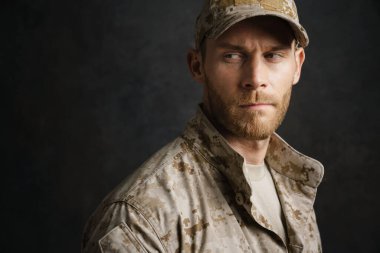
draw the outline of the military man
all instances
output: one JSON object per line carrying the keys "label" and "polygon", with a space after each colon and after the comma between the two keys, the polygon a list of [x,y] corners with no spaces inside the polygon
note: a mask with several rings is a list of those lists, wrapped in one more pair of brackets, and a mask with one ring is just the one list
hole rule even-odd
{"label": "military man", "polygon": [[306,31],[299,22],[295,3],[291,0],[206,0],[196,24],[195,48],[188,53],[188,65],[193,78],[203,86],[203,99],[194,118],[190,120],[182,135],[164,147],[149,159],[129,178],[108,195],[91,217],[86,227],[81,252],[309,252],[322,252],[321,243],[313,206],[317,188],[323,176],[323,167],[319,162],[296,151],[275,133],[286,113],[290,100],[292,88],[299,80],[305,57],[305,48],[309,41]]}

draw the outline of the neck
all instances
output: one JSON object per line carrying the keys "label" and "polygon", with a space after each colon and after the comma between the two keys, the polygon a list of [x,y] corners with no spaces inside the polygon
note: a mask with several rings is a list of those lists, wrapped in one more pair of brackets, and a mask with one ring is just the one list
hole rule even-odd
{"label": "neck", "polygon": [[246,163],[250,164],[259,165],[264,163],[264,161],[267,151],[269,144],[269,136],[267,139],[261,140],[248,140],[244,138],[241,138],[233,136],[224,136],[227,141],[234,150],[238,153],[243,156],[246,162]]}

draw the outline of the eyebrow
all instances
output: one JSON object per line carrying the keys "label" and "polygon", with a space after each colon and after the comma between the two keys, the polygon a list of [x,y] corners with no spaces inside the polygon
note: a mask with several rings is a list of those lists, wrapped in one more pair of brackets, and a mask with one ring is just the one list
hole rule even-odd
{"label": "eyebrow", "polygon": [[233,44],[226,42],[221,42],[217,44],[217,48],[221,48],[230,49],[234,50],[241,51],[245,50],[245,48],[241,46]]}
{"label": "eyebrow", "polygon": [[[216,45],[218,47],[216,48],[221,48],[234,50],[239,51],[246,51],[246,48],[242,46],[234,44],[227,42],[221,42]],[[280,44],[281,45],[269,46],[265,48],[269,48],[269,51],[275,51],[288,50],[292,48],[292,45],[288,45]]]}

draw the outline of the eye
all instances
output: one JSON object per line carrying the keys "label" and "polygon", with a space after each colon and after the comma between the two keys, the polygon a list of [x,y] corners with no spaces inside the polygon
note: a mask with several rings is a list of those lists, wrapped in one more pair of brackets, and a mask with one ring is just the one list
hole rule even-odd
{"label": "eye", "polygon": [[270,61],[275,62],[281,61],[285,56],[283,53],[275,52],[270,52],[264,55],[264,57]]}
{"label": "eye", "polygon": [[271,59],[276,59],[284,57],[279,53],[269,53],[265,55],[266,58]]}
{"label": "eye", "polygon": [[242,62],[240,61],[244,60],[244,56],[240,53],[225,53],[223,56],[224,60],[229,63],[233,63]]}

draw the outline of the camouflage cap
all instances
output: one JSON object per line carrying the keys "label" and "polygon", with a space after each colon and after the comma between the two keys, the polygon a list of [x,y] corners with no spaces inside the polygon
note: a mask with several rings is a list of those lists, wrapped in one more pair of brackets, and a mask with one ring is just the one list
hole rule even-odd
{"label": "camouflage cap", "polygon": [[229,28],[235,24],[245,19],[257,16],[269,15],[281,18],[285,20],[289,23],[295,34],[295,38],[302,47],[306,47],[309,43],[309,39],[306,31],[299,22],[296,6],[294,0],[205,0],[205,3],[201,12],[196,21],[196,30],[195,39],[196,47],[199,48],[204,38],[209,38],[214,39],[218,37],[222,34]]}

